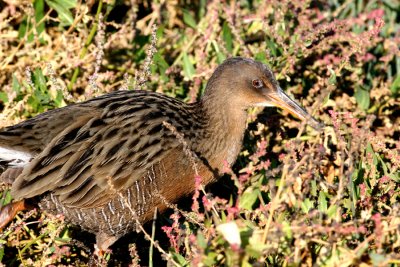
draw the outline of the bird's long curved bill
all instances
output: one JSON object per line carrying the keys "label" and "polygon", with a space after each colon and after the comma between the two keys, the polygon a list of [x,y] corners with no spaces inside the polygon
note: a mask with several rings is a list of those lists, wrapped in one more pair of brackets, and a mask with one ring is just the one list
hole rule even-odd
{"label": "bird's long curved bill", "polygon": [[301,119],[301,120],[305,120],[310,126],[319,131],[324,127],[324,125],[315,119],[302,107],[293,100],[279,87],[277,91],[269,96],[270,100],[274,105],[279,107],[288,111],[295,116]]}

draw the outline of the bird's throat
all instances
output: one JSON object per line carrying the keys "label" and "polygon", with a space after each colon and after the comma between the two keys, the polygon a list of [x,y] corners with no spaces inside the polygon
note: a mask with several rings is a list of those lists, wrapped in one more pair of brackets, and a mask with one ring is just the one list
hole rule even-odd
{"label": "bird's throat", "polygon": [[247,113],[245,110],[238,109],[226,102],[224,105],[218,104],[214,104],[209,98],[207,103],[199,103],[202,112],[207,119],[208,123],[200,137],[199,143],[202,146],[198,148],[206,158],[210,159],[213,163],[218,169],[222,168],[225,160],[230,166],[234,163],[240,151],[242,144],[244,133],[246,129]]}

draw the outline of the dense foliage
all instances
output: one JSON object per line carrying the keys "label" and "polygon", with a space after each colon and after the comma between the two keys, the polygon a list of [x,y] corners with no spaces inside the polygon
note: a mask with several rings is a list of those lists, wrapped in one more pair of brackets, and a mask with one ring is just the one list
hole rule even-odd
{"label": "dense foliage", "polygon": [[[158,215],[156,223],[114,245],[102,264],[116,265],[129,262],[134,266],[142,265],[161,266],[168,260],[172,266],[315,266],[395,266],[400,265],[400,82],[400,4],[397,0],[317,1],[303,0],[235,1],[106,1],[37,0],[20,3],[9,1],[0,2],[0,102],[1,114],[0,127],[10,125],[45,111],[121,88],[156,90],[192,103],[200,96],[212,71],[227,57],[238,56],[251,57],[269,65],[274,71],[281,86],[319,120],[327,124],[321,134],[278,109],[249,110],[249,127],[242,153],[233,169],[226,169],[226,175],[215,187],[203,188],[200,177],[192,180],[198,186],[190,205],[171,205],[172,215]],[[0,236],[0,261],[8,266],[82,265],[87,263],[93,248],[93,237],[80,234],[80,230],[64,224],[62,216],[55,217],[34,210],[18,216]],[[3,205],[11,201],[8,188],[3,186]],[[130,257],[124,256],[128,249],[123,242],[130,243]]]}

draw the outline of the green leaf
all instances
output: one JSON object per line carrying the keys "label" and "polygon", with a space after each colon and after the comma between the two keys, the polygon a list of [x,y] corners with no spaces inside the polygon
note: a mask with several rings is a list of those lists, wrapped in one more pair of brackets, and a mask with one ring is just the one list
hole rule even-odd
{"label": "green leaf", "polygon": [[[269,65],[269,63],[266,57],[266,53],[263,51],[260,52],[254,55],[255,60],[259,61],[267,65]],[[271,67],[270,65],[269,67]]]}
{"label": "green leaf", "polygon": [[[247,261],[245,261],[241,263],[241,267],[250,267],[255,266]],[[259,257],[254,257],[257,258]]]}
{"label": "green leaf", "polygon": [[62,90],[57,90],[56,97],[55,96],[54,101],[55,107],[59,108],[60,107],[64,106],[64,101],[63,103],[64,98]]}
{"label": "green leaf", "polygon": [[262,255],[262,251],[263,247],[264,249],[267,247],[260,242],[251,246],[247,246],[245,249],[246,253],[247,254],[251,257],[254,258],[258,258]]}
{"label": "green leaf", "polygon": [[21,90],[21,85],[15,75],[14,73],[12,76],[12,88],[15,93],[16,91],[16,93],[18,96]]}
{"label": "green leaf", "polygon": [[47,90],[46,80],[43,74],[41,69],[36,67],[33,73],[33,81],[36,89],[38,89],[42,92],[44,93],[48,91]]}
{"label": "green leaf", "polygon": [[18,38],[21,39],[24,37],[27,31],[27,18],[26,15],[20,24],[18,30]]}
{"label": "green leaf", "polygon": [[392,93],[395,94],[400,93],[400,74],[398,74],[394,80],[390,87]]}
{"label": "green leaf", "polygon": [[311,195],[315,197],[317,196],[317,192],[318,188],[317,190],[317,185],[315,180],[312,180],[311,183]]}
{"label": "green leaf", "polygon": [[[22,22],[20,23],[18,31],[18,38],[21,39],[25,38],[26,34],[29,32],[32,27],[32,25],[28,16],[25,16]],[[33,41],[34,40],[34,36],[32,31],[27,38],[27,42],[29,43]]]}
{"label": "green leaf", "polygon": [[260,191],[257,187],[257,189],[250,187],[246,189],[240,198],[239,203],[239,208],[250,210],[252,210],[252,207],[258,199],[259,193],[260,195]]}
{"label": "green leaf", "polygon": [[206,266],[215,266],[217,262],[216,263],[216,259],[218,255],[218,254],[214,252],[210,252],[205,255],[202,255],[202,263]]}
{"label": "green leaf", "polygon": [[212,42],[213,47],[216,52],[217,56],[217,60],[218,64],[220,64],[226,59],[225,55],[221,52],[217,43],[214,39]]}
{"label": "green leaf", "polygon": [[354,202],[349,198],[344,198],[342,204],[343,202],[343,207],[347,208],[349,210],[349,214],[350,214],[350,210],[353,211],[354,211]]}
{"label": "green leaf", "polygon": [[232,53],[233,49],[232,33],[230,28],[227,22],[225,21],[222,28],[223,40],[224,40],[226,49],[231,53]]}
{"label": "green leaf", "polygon": [[247,33],[250,34],[255,34],[263,29],[263,22],[261,21],[254,21],[249,25],[251,26],[247,29]]}
{"label": "green leaf", "polygon": [[27,105],[32,108],[32,109],[36,111],[37,110],[37,106],[38,106],[36,98],[32,95],[30,96],[29,96],[27,101]]}
{"label": "green leaf", "polygon": [[46,0],[46,3],[57,12],[58,15],[62,26],[68,26],[72,24],[73,22],[73,18],[72,14],[69,10],[68,8],[63,6],[63,1],[51,0]]}
{"label": "green leaf", "polygon": [[0,92],[0,101],[4,102],[2,103],[7,103],[8,101],[8,96],[6,92]]}
{"label": "green leaf", "polygon": [[369,108],[370,104],[370,98],[369,91],[364,89],[360,86],[356,89],[355,96],[358,105],[362,110],[366,110]]}
{"label": "green leaf", "polygon": [[207,245],[207,242],[203,234],[199,231],[198,230],[197,237],[197,244],[198,244],[200,248],[206,249]]}
{"label": "green leaf", "polygon": [[[263,243],[261,239],[258,236],[257,238],[257,234],[253,233],[253,234],[249,239],[249,243],[246,247],[245,250],[248,255],[255,258],[259,258],[263,253],[268,246],[267,244]],[[287,230],[286,228],[284,231]]]}
{"label": "green leaf", "polygon": [[387,166],[385,162],[382,158],[377,152],[376,155],[376,156],[379,161],[381,166],[384,173],[384,175],[388,175],[389,173],[388,167]]}
{"label": "green leaf", "polygon": [[333,218],[335,217],[337,212],[337,207],[338,209],[337,205],[332,205],[328,208],[327,213],[327,214],[329,218]]}
{"label": "green leaf", "polygon": [[75,0],[53,0],[51,1],[56,2],[64,7],[64,8],[69,9],[76,8],[77,4],[77,1]]}
{"label": "green leaf", "polygon": [[172,258],[181,266],[189,266],[189,264],[183,256],[177,253],[173,252],[170,254],[172,254]]}
{"label": "green leaf", "polygon": [[186,52],[185,54],[184,52],[183,57],[183,68],[185,76],[187,77],[191,80],[195,73],[195,69],[194,69],[193,65],[189,59],[189,58]]}
{"label": "green leaf", "polygon": [[3,206],[9,204],[10,202],[11,204],[12,198],[10,190],[5,190],[1,195],[0,205]]}
{"label": "green leaf", "polygon": [[385,256],[381,254],[377,254],[377,253],[372,252],[370,253],[369,254],[369,255],[371,259],[373,266],[380,266],[387,260]]}
{"label": "green leaf", "polygon": [[293,233],[290,225],[287,221],[283,221],[282,224],[283,225],[283,229],[282,229],[285,234],[286,238],[292,239],[293,237]]}
{"label": "green leaf", "polygon": [[334,70],[332,68],[328,67],[328,69],[331,74],[328,80],[328,83],[331,85],[335,85],[337,83],[337,79],[336,74]]}
{"label": "green leaf", "polygon": [[306,47],[310,47],[312,45],[313,41],[310,39],[308,39],[304,41],[305,48]]}
{"label": "green leaf", "polygon": [[199,6],[197,14],[200,18],[205,16],[205,14],[207,6],[207,0],[202,0],[198,1],[200,2],[198,6]]}
{"label": "green leaf", "polygon": [[286,32],[287,32],[286,28],[286,24],[285,23],[287,22],[280,22],[282,23],[277,23],[276,25],[277,31],[280,36],[286,36]]}
{"label": "green leaf", "polygon": [[397,173],[390,174],[388,175],[389,177],[390,178],[394,181],[398,183],[400,182],[400,172],[395,172]]}
{"label": "green leaf", "polygon": [[168,81],[169,79],[167,75],[165,74],[169,66],[168,64],[160,52],[158,52],[154,54],[153,58],[153,62],[154,62],[153,66],[157,68],[160,75],[163,80],[164,81]]}
{"label": "green leaf", "polygon": [[307,214],[310,210],[314,208],[314,201],[312,201],[308,198],[306,198],[301,204],[302,211]]}
{"label": "green leaf", "polygon": [[189,11],[185,9],[183,9],[183,19],[184,23],[193,28],[196,28],[197,26],[197,24],[195,20]]}
{"label": "green leaf", "polygon": [[266,40],[267,48],[267,49],[271,55],[271,56],[275,57],[278,56],[279,50],[277,45],[273,40],[269,39]]}
{"label": "green leaf", "polygon": [[324,99],[323,102],[323,106],[325,106],[328,102],[330,99],[330,91]]}
{"label": "green leaf", "polygon": [[366,147],[366,152],[372,154],[374,153],[374,151],[372,147],[371,143],[368,143]]}
{"label": "green leaf", "polygon": [[318,201],[319,205],[318,206],[319,211],[324,212],[328,211],[327,210],[327,203],[326,194],[322,191],[320,191]]}
{"label": "green leaf", "polygon": [[157,25],[156,36],[158,40],[163,38],[165,29],[165,26],[163,25]]}
{"label": "green leaf", "polygon": [[[35,0],[34,5],[35,16],[36,26],[36,31],[38,36],[45,30],[45,26],[44,19],[42,22],[42,20],[44,17],[44,1],[42,0]],[[40,41],[43,42],[44,40],[43,41],[42,37]],[[40,22],[42,23],[39,23]]]}

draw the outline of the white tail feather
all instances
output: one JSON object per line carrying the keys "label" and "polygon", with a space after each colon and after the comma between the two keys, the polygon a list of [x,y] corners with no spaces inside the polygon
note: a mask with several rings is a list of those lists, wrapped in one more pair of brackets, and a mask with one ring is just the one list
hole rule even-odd
{"label": "white tail feather", "polygon": [[14,168],[23,167],[27,165],[30,161],[32,159],[33,155],[30,153],[9,148],[0,147],[0,161],[5,162],[8,167]]}

